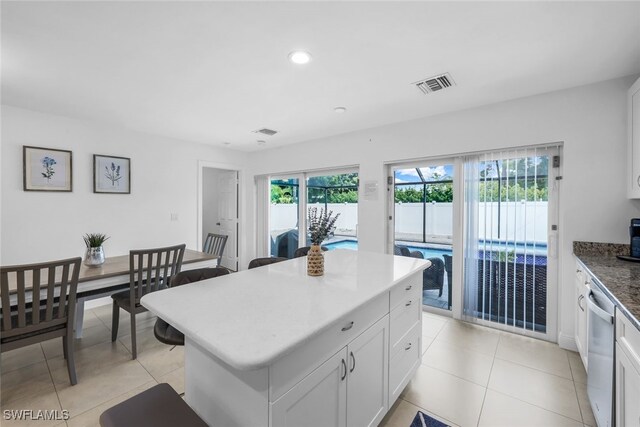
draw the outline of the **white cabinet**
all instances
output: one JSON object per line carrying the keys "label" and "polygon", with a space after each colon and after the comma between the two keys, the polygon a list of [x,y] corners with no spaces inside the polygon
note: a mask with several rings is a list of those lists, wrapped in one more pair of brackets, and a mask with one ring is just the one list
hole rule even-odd
{"label": "white cabinet", "polygon": [[634,365],[630,358],[618,343],[616,346],[616,427],[635,427],[640,426],[640,372]]}
{"label": "white cabinet", "polygon": [[638,79],[628,91],[628,160],[627,189],[629,198],[640,198],[640,79]]}
{"label": "white cabinet", "polygon": [[640,332],[622,312],[616,310],[616,406],[616,426],[621,427],[635,427],[640,426]]}
{"label": "white cabinet", "polygon": [[587,330],[588,324],[588,317],[587,302],[589,291],[589,275],[584,271],[584,267],[579,263],[577,263],[575,285],[575,304],[574,308],[575,314],[575,341],[581,358],[586,370],[587,366],[588,336]]}
{"label": "white cabinet", "polygon": [[388,406],[388,331],[389,317],[385,316],[368,329],[297,384],[271,405],[272,425],[293,427],[302,426],[376,426],[386,413]]}

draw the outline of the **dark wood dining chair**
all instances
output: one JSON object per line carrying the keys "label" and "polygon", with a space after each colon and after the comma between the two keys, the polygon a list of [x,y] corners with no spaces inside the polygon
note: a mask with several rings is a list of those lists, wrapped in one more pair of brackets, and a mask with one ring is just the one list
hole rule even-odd
{"label": "dark wood dining chair", "polygon": [[211,233],[208,233],[203,246],[203,252],[213,255],[218,256],[217,267],[221,266],[220,265],[222,256],[228,239],[228,235],[223,235]]}
{"label": "dark wood dining chair", "polygon": [[180,273],[186,244],[167,247],[130,251],[130,276],[129,289],[112,295],[113,303],[112,326],[112,342],[117,339],[119,320],[119,312],[121,308],[130,314],[131,328],[132,359],[137,359],[136,334],[136,327],[135,316],[140,313],[148,311],[140,303],[140,299],[146,294],[167,288],[172,275]]}
{"label": "dark wood dining chair", "polygon": [[[181,272],[173,276],[170,283],[171,288],[191,283],[226,275],[230,273],[226,268],[201,268]],[[154,326],[154,336],[162,343],[170,345],[184,345],[185,339],[184,334],[162,319],[158,318]]]}
{"label": "dark wood dining chair", "polygon": [[280,262],[286,261],[289,259],[285,257],[265,257],[263,258],[258,258],[254,259],[249,263],[248,268],[249,269],[257,268],[263,266],[272,264]]}
{"label": "dark wood dining chair", "polygon": [[[78,280],[81,263],[81,257],[35,264],[0,267],[1,324],[0,337],[1,353],[62,336],[63,354],[66,360],[70,382],[74,386],[77,382],[74,358],[74,321]],[[11,304],[11,295],[16,297],[16,304]]]}

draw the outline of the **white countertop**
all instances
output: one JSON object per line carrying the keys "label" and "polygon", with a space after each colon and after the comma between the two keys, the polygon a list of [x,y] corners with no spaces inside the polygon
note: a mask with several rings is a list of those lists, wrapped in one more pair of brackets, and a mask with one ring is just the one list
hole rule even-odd
{"label": "white countertop", "polygon": [[226,363],[239,370],[252,370],[271,365],[274,361],[290,352],[346,315],[386,291],[405,278],[429,266],[429,260],[359,251],[341,249],[325,252],[325,275],[318,277],[307,276],[305,257],[227,275],[145,295],[141,301],[142,305],[181,331],[189,338]]}

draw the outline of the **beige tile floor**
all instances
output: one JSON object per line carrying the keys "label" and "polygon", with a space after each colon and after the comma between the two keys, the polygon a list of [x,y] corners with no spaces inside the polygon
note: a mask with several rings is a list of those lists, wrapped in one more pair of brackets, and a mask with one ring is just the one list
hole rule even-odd
{"label": "beige tile floor", "polygon": [[553,344],[465,323],[424,312],[423,321],[423,359],[417,373],[381,423],[382,427],[408,427],[418,410],[452,426],[502,426],[507,427],[596,426],[586,393],[586,373],[577,353],[564,350]]}
{"label": "beige tile floor", "polygon": [[[566,351],[553,344],[500,332],[425,313],[423,320],[423,359],[419,371],[380,425],[386,427],[408,427],[418,409],[453,426],[596,426],[586,396],[586,374],[576,353]],[[138,316],[138,360],[131,360],[128,316],[121,315],[118,341],[110,341],[111,307],[106,306],[86,311],[84,337],[76,342],[76,366],[79,383],[70,387],[60,339],[1,354],[1,409],[67,409],[72,417],[65,422],[55,421],[13,422],[1,421],[1,425],[69,426],[98,426],[98,417],[104,410],[160,382],[167,382],[181,394],[184,390],[184,350],[180,347],[172,348],[158,342],[153,335],[154,316],[147,313]]]}

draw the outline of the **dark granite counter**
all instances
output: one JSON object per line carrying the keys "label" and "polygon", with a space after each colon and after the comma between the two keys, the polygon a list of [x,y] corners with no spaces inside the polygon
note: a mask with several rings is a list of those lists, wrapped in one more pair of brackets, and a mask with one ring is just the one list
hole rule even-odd
{"label": "dark granite counter", "polygon": [[583,242],[574,242],[574,253],[579,260],[601,288],[616,305],[636,326],[640,331],[640,263],[618,260],[615,255],[629,255],[629,245]]}

